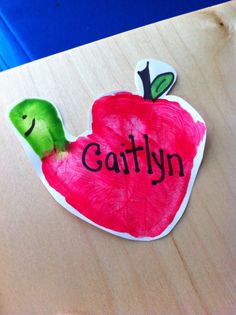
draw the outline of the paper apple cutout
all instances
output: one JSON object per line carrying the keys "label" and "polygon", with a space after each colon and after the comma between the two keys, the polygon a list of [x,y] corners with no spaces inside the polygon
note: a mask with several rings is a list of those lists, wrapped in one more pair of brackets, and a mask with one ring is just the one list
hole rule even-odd
{"label": "paper apple cutout", "polygon": [[[185,101],[175,96],[165,96],[176,80],[176,74],[173,68],[163,63],[152,60],[143,60],[136,67],[136,83],[141,96],[126,92],[119,92],[99,98],[93,104],[90,130],[77,138],[72,137],[64,131],[60,115],[56,108],[49,102],[37,99],[28,99],[16,105],[10,112],[10,120],[16,128],[27,146],[26,151],[31,153],[31,158],[38,173],[44,184],[56,200],[69,211],[84,220],[110,233],[133,240],[153,240],[164,236],[170,232],[182,215],[187,205],[196,175],[202,159],[206,136],[206,126],[200,115]],[[32,148],[34,153],[32,157]]]}

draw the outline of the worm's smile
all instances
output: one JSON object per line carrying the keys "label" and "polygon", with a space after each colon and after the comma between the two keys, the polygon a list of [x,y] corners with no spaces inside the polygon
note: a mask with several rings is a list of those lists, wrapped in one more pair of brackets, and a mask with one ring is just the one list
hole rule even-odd
{"label": "worm's smile", "polygon": [[35,126],[35,117],[32,121],[31,127],[25,132],[25,136],[28,137],[32,132]]}

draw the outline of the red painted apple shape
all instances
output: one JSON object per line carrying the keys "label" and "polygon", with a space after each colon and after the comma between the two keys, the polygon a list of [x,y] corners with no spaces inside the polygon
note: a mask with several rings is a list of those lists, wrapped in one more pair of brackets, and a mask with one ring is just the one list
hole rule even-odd
{"label": "red painted apple shape", "polygon": [[[203,121],[195,121],[193,115],[178,102],[166,99],[159,99],[154,102],[127,92],[120,92],[113,95],[105,96],[96,100],[92,108],[92,120],[91,133],[84,136],[80,136],[73,142],[68,145],[67,152],[63,157],[56,152],[44,158],[42,162],[42,171],[49,185],[64,197],[67,203],[82,215],[96,225],[115,233],[124,233],[132,238],[140,239],[145,238],[158,238],[173,222],[187,194],[190,181],[199,147],[205,136],[206,128]],[[136,151],[136,156],[138,163],[138,170],[134,157],[134,152],[130,152],[132,147],[131,134],[136,147],[141,149]],[[181,157],[184,174],[180,174],[181,164],[177,156]],[[116,158],[116,171],[112,169]],[[147,140],[150,153],[147,152]],[[83,157],[86,165],[82,163]]]}

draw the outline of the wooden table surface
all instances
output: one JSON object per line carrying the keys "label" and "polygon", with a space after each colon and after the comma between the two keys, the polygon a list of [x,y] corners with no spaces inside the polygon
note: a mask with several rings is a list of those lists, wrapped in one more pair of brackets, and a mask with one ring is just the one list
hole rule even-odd
{"label": "wooden table surface", "polygon": [[[228,3],[191,14],[154,24],[53,56],[0,74],[0,278],[0,315],[54,315],[63,313],[102,315],[106,314],[135,315],[217,314],[227,315],[236,314],[236,0]],[[172,93],[190,102],[205,118],[208,128],[208,135],[204,160],[195,184],[189,205],[183,217],[172,233],[163,239],[147,243],[132,242],[110,235],[83,222],[66,211],[54,201],[36,175],[21,146],[6,119],[8,108],[20,99],[35,96],[53,101],[60,109],[67,128],[76,136],[88,127],[88,111],[95,97],[113,90],[127,90],[135,92],[133,73],[137,61],[147,57],[156,58],[172,64],[179,74],[179,79]]]}

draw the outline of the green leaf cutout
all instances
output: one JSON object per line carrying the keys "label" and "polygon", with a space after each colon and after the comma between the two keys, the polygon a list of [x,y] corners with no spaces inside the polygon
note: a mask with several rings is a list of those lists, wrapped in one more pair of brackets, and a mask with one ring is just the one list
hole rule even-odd
{"label": "green leaf cutout", "polygon": [[152,99],[155,100],[165,93],[171,86],[173,84],[174,80],[174,74],[171,72],[166,72],[168,73],[163,73],[157,76],[153,81],[151,85],[151,91]]}

